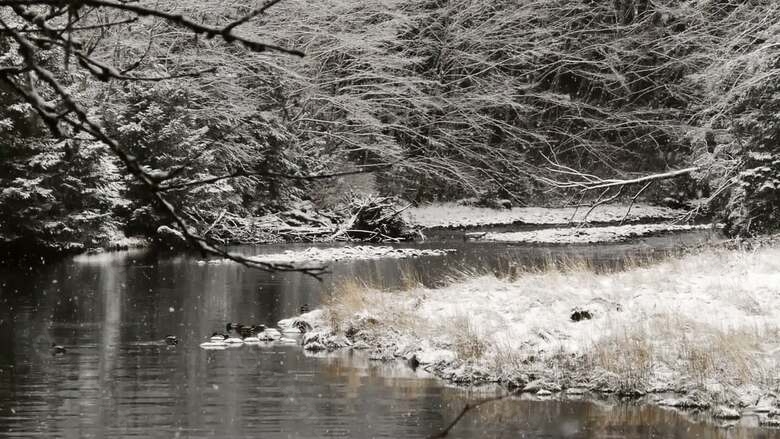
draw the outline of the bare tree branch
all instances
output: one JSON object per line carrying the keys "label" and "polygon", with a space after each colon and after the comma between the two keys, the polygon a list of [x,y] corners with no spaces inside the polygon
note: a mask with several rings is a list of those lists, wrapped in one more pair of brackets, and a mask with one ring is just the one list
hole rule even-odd
{"label": "bare tree branch", "polygon": [[370,173],[391,168],[401,162],[404,159],[400,159],[394,162],[385,164],[367,165],[363,166],[359,169],[351,171],[304,175],[297,175],[278,173],[267,171],[256,171],[240,170],[228,174],[206,178],[200,180],[190,181],[174,184],[160,186],[158,190],[163,192],[168,191],[186,189],[214,183],[225,180],[243,177],[261,176],[294,180],[300,180],[309,181],[335,178],[352,175]]}
{"label": "bare tree branch", "polygon": [[282,0],[270,0],[258,8],[255,9],[241,18],[229,24],[223,28],[223,32],[231,32],[234,28],[247,22],[253,18],[264,13],[268,9],[274,5],[280,2]]}
{"label": "bare tree branch", "polygon": [[[169,13],[156,9],[150,8],[127,2],[117,2],[106,0],[79,0],[77,4],[83,6],[100,7],[129,12],[141,16],[152,16],[164,19],[172,23],[188,29],[196,34],[203,34],[207,38],[220,37],[228,43],[238,42],[251,51],[262,52],[271,50],[296,56],[303,57],[304,53],[300,51],[266,43],[261,43],[232,33],[235,22],[223,27],[215,27],[199,23],[190,18],[180,14]],[[11,7],[38,5],[61,6],[72,3],[61,0],[0,0],[0,6],[13,6]],[[46,20],[45,16],[40,16],[36,21]]]}
{"label": "bare tree branch", "polygon": [[[39,63],[36,57],[36,44],[53,43],[61,47],[66,55],[73,54],[78,57],[80,65],[100,79],[139,80],[163,80],[168,78],[131,77],[120,73],[114,68],[98,61],[80,51],[81,43],[73,39],[69,30],[64,37],[63,32],[50,26],[45,20],[61,15],[64,10],[54,8],[49,15],[36,14],[22,5],[37,5],[64,6],[62,1],[16,1],[0,0],[0,6],[11,6],[18,16],[36,27],[42,36],[24,36],[22,30],[0,18],[0,28],[18,44],[25,65],[0,67],[0,80],[8,84],[13,91],[30,104],[46,123],[53,134],[59,138],[74,137],[62,130],[68,127],[72,133],[85,132],[105,145],[123,163],[125,167],[153,196],[156,201],[170,217],[191,244],[205,254],[217,255],[248,267],[271,271],[296,271],[319,279],[327,272],[325,267],[296,267],[292,265],[262,262],[218,248],[193,231],[167,198],[159,185],[159,180],[146,171],[136,158],[131,155],[97,123],[90,119],[87,112],[57,79],[53,73]],[[229,29],[225,31],[198,24],[187,18],[126,3],[94,0],[85,0],[78,4],[87,6],[112,8],[142,15],[153,15],[167,20],[198,33],[205,33],[209,36],[219,36],[229,42],[239,41],[252,50],[277,49],[282,52],[303,55],[298,52],[254,42],[231,34]],[[31,79],[27,89],[13,78],[23,73],[32,74],[49,87],[64,107],[63,111],[58,110],[39,96]],[[75,15],[66,26],[66,30],[81,19]],[[196,72],[182,75],[193,76],[204,72]],[[67,117],[71,113],[75,118]]]}

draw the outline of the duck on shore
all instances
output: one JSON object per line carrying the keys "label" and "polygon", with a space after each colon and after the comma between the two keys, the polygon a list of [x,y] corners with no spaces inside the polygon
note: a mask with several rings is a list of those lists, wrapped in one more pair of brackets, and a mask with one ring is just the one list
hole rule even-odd
{"label": "duck on shore", "polygon": [[264,328],[264,329],[258,333],[258,339],[265,341],[271,341],[280,339],[282,335],[280,331],[274,328]]}

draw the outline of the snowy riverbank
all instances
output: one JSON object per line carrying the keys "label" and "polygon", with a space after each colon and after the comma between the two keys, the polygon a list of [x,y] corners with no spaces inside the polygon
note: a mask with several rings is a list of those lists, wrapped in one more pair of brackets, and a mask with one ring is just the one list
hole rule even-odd
{"label": "snowy riverbank", "polygon": [[685,214],[685,211],[643,204],[635,204],[629,209],[628,205],[611,204],[599,206],[589,213],[589,207],[574,208],[570,207],[560,208],[528,207],[505,209],[495,209],[460,205],[455,203],[438,203],[409,208],[405,213],[405,219],[412,224],[424,228],[471,228],[514,224],[543,225],[549,226],[556,225],[565,226],[585,221],[590,223],[651,222],[664,221],[677,218]]}
{"label": "snowy riverbank", "polygon": [[[428,256],[443,256],[456,250],[452,249],[425,249],[403,248],[388,246],[357,245],[351,246],[328,247],[324,248],[312,247],[301,250],[289,250],[279,253],[262,254],[249,257],[254,262],[295,264],[306,263],[319,263],[349,260],[366,260],[387,258],[398,259],[412,258]],[[226,259],[201,260],[198,264],[211,264],[232,263],[236,262]]]}
{"label": "snowy riverbank", "polygon": [[305,336],[304,349],[367,348],[374,359],[404,358],[445,379],[460,383],[498,382],[539,395],[607,392],[643,396],[656,404],[707,409],[720,416],[755,411],[765,426],[779,421],[780,414],[780,247],[751,251],[712,250],[622,272],[596,275],[586,267],[570,270],[525,273],[512,280],[486,276],[437,289],[419,288],[401,292],[366,290],[357,284],[340,287],[325,308],[302,316],[315,328]]}
{"label": "snowy riverbank", "polygon": [[712,228],[712,225],[659,224],[632,224],[630,225],[622,225],[598,227],[566,228],[553,228],[515,232],[495,232],[475,233],[468,237],[476,240],[485,241],[524,243],[543,244],[580,244],[618,242],[654,235]]}

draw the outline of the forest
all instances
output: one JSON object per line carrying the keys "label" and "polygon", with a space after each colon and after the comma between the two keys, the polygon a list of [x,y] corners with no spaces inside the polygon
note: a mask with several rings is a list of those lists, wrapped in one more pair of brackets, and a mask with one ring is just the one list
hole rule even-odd
{"label": "forest", "polygon": [[776,0],[0,0],[0,431],[14,437],[423,437],[693,437],[780,438],[780,3]]}
{"label": "forest", "polygon": [[[165,14],[151,15],[90,1],[0,1],[0,156],[0,236],[5,248],[74,251],[119,245],[130,236],[152,237],[161,225],[181,228],[156,196],[161,193],[195,234],[223,243],[305,240],[305,236],[274,233],[283,224],[344,223],[367,193],[414,205],[467,198],[509,200],[513,206],[565,206],[616,199],[672,204],[725,223],[727,234],[749,236],[778,229],[780,222],[780,65],[778,5],[770,0],[649,1],[645,0],[578,1],[370,0],[365,2],[284,0],[253,9],[253,3],[177,0],[153,5]],[[24,67],[32,61],[48,71],[89,120],[135,161],[145,175],[166,187],[155,194],[101,138],[64,121],[72,111],[39,71]],[[193,23],[217,28],[249,14],[253,16],[235,26],[234,35],[265,44],[258,47],[204,33],[165,17],[187,17]],[[631,181],[683,169],[675,178]],[[592,187],[612,180],[625,182],[602,191]]]}

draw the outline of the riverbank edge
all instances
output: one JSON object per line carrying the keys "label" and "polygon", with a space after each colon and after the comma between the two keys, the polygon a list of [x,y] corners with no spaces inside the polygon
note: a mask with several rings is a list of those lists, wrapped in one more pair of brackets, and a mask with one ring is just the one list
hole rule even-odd
{"label": "riverbank edge", "polygon": [[[644,403],[706,413],[713,419],[724,422],[746,416],[754,416],[761,427],[780,427],[780,376],[775,377],[775,388],[750,385],[725,389],[717,378],[696,383],[688,378],[677,376],[665,380],[657,380],[646,386],[615,386],[616,382],[628,382],[630,378],[616,376],[614,371],[589,372],[576,364],[584,357],[574,356],[540,364],[531,361],[526,367],[519,367],[510,373],[495,373],[484,365],[453,357],[451,343],[420,335],[406,333],[402,327],[385,324],[380,316],[381,312],[365,311],[351,314],[334,313],[330,304],[321,309],[279,323],[281,327],[293,320],[304,320],[313,328],[303,339],[303,349],[311,351],[333,351],[345,349],[369,350],[371,359],[382,361],[395,360],[406,361],[412,367],[419,367],[452,384],[467,386],[498,384],[511,392],[532,394],[540,398],[581,398],[585,395],[592,395],[596,398],[614,395]],[[727,241],[698,251],[754,252],[758,249],[770,248],[775,252],[780,251],[780,234],[746,241]],[[370,302],[382,302],[377,296],[372,296]],[[776,355],[780,350],[776,345],[772,355]],[[421,301],[419,295],[408,300]],[[583,317],[588,310],[580,309]],[[465,331],[472,330],[466,326]]]}
{"label": "riverbank edge", "polygon": [[[466,207],[451,203],[440,203],[411,209],[412,213],[405,217],[411,231],[406,238],[414,237],[424,240],[426,234],[436,235],[439,231],[488,232],[501,227],[511,230],[521,228],[525,231],[549,229],[572,230],[578,227],[587,228],[624,225],[628,226],[661,224],[679,218],[685,212],[657,206],[635,205],[608,205],[600,206],[585,217],[588,209],[534,207],[528,208],[502,209]],[[114,231],[99,245],[91,246],[83,243],[59,242],[46,245],[33,241],[0,242],[0,255],[5,255],[5,259],[12,259],[17,254],[26,253],[27,259],[53,258],[84,253],[96,253],[158,246],[167,249],[182,247],[159,241],[160,236],[125,236],[122,232]],[[345,235],[334,236],[342,225],[337,223],[330,229],[314,235],[298,234],[286,224],[286,234],[280,233],[280,225],[269,227],[254,235],[252,239],[227,240],[224,245],[254,245],[307,242],[316,243],[342,242],[346,239]],[[415,221],[415,209],[446,218],[453,217],[449,213],[453,208],[461,214],[458,220],[446,225],[428,224],[424,221]],[[641,236],[650,236],[675,231],[673,226],[667,230],[658,230]],[[581,222],[576,222],[573,213],[579,212]],[[353,242],[367,242],[359,239],[348,239]],[[559,244],[574,244],[563,239]],[[493,218],[488,221],[482,221],[486,218]],[[467,216],[464,222],[464,211]],[[605,240],[595,242],[610,242]],[[167,231],[173,229],[165,227]]]}

